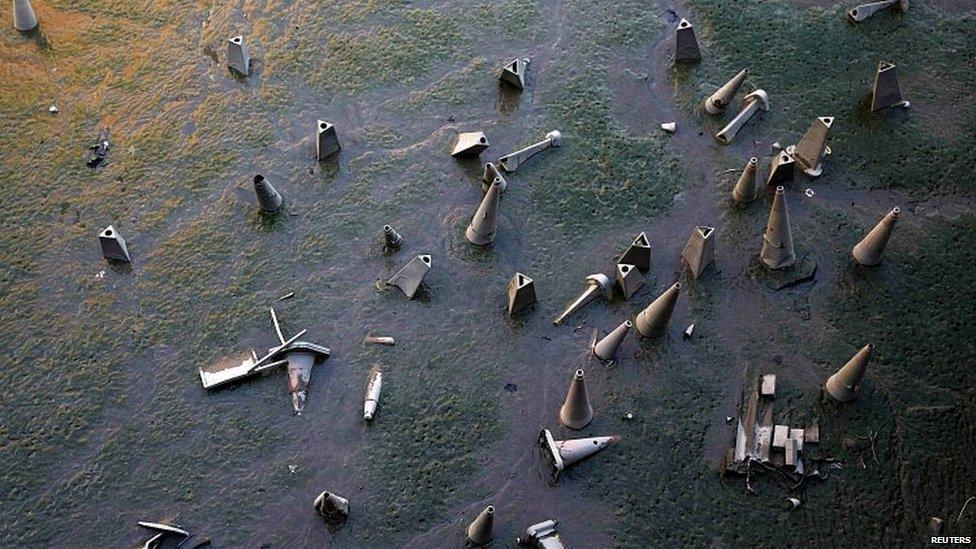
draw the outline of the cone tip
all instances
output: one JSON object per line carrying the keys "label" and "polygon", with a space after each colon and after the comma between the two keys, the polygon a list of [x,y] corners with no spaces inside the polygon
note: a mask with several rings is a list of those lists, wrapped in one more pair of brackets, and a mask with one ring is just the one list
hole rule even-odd
{"label": "cone tip", "polygon": [[675,282],[673,286],[673,287],[675,290],[679,290],[681,289],[681,285],[680,282]]}
{"label": "cone tip", "polygon": [[785,192],[785,190],[784,186],[781,185],[776,187],[776,194],[784,194]]}
{"label": "cone tip", "polygon": [[758,163],[758,158],[756,157],[751,157],[748,164],[755,165]]}
{"label": "cone tip", "polygon": [[583,379],[584,377],[584,371],[581,369],[577,369],[574,375],[575,379]]}
{"label": "cone tip", "polygon": [[629,328],[633,327],[633,322],[629,320],[626,320],[623,324]]}
{"label": "cone tip", "polygon": [[489,515],[493,515],[495,510],[495,507],[488,505],[485,510]]}
{"label": "cone tip", "polygon": [[896,206],[891,210],[891,214],[895,216],[898,216],[901,212],[901,211],[900,207]]}
{"label": "cone tip", "polygon": [[874,347],[873,343],[868,342],[865,346],[866,349],[870,351],[871,349],[872,351]]}

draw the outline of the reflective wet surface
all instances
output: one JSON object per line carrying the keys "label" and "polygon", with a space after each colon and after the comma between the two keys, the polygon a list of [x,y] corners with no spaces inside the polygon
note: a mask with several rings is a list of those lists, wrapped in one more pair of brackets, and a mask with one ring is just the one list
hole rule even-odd
{"label": "reflective wet surface", "polygon": [[[2,546],[135,546],[147,538],[135,521],[175,522],[222,547],[459,546],[466,526],[487,504],[495,507],[495,539],[507,547],[525,526],[553,517],[573,547],[882,543],[905,546],[927,539],[930,516],[944,517],[951,533],[972,535],[975,514],[955,519],[967,497],[976,494],[972,305],[974,301],[973,131],[973,15],[941,2],[851,25],[837,2],[473,2],[248,2],[212,6],[105,0],[33,2],[41,25],[34,34],[0,31],[2,232],[0,255],[0,433]],[[776,421],[798,425],[820,417],[822,453],[842,461],[827,480],[793,488],[764,475],[748,494],[741,479],[718,476],[743,390],[761,373],[777,373]],[[836,116],[823,177],[787,186],[798,257],[817,267],[812,280],[784,287],[757,262],[771,195],[743,208],[731,205],[730,189],[749,156],[759,156],[759,178],[767,173],[772,144],[793,145],[816,116]],[[211,393],[202,388],[197,368],[278,345],[266,310],[275,306],[287,337],[307,328],[306,340],[330,347],[333,355],[313,368],[304,414],[294,416],[284,368]],[[482,196],[483,163],[540,141],[551,129],[562,132],[562,146],[539,153],[507,177],[493,246],[471,247],[463,233]],[[595,300],[558,327],[551,320],[584,289],[587,274],[614,272],[614,259],[644,230],[653,249],[647,283],[629,299]],[[683,288],[666,336],[640,342],[631,333],[610,366],[589,358],[588,343],[635,315],[676,280]],[[544,427],[560,438],[617,434],[622,440],[552,481],[537,439]],[[868,340],[877,350],[858,400],[843,407],[820,398],[820,384]],[[866,93],[879,58],[894,62],[911,109],[870,118]],[[869,270],[852,265],[849,249],[895,204],[904,210],[882,265]],[[575,369],[584,368],[595,420],[579,433],[559,426],[558,412]],[[695,281],[682,271],[678,256],[696,225],[716,227],[715,262]],[[754,117],[728,147],[711,137],[734,115],[742,96],[759,86],[770,93],[771,110]],[[419,253],[433,256],[424,286],[413,301],[382,283]],[[672,68],[673,27],[682,16],[694,23],[704,59],[691,67]],[[751,74],[723,118],[705,115],[700,102],[745,65]],[[504,288],[517,270],[534,279],[538,304],[510,320]],[[311,507],[322,490],[350,499],[350,520],[331,533]],[[111,223],[126,240],[132,265],[109,265],[101,257],[96,235]],[[251,184],[255,174],[263,174],[285,199],[284,211],[274,218],[260,214]],[[253,62],[246,80],[227,71],[225,40],[243,34]],[[492,146],[475,160],[450,157],[457,132],[484,131]],[[335,123],[342,149],[334,159],[315,161],[315,120]],[[383,395],[372,423],[361,419],[368,372],[376,363],[383,368]],[[499,85],[496,73],[516,56],[531,58],[524,92]],[[85,166],[87,150],[103,126],[111,129],[108,155],[96,170]],[[404,237],[399,251],[383,249],[385,223]],[[365,334],[395,336],[396,346],[363,345]],[[804,500],[799,511],[783,510],[788,495]],[[680,333],[694,321],[695,336],[684,341]],[[673,136],[659,127],[677,121]]]}

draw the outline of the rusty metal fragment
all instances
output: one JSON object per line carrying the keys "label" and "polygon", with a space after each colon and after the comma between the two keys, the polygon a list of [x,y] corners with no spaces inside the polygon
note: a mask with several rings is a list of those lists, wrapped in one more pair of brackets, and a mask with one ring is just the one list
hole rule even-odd
{"label": "rusty metal fragment", "polygon": [[705,111],[712,115],[718,115],[724,112],[726,108],[730,103],[748,75],[749,71],[747,68],[742,70],[710,96],[704,102]]}
{"label": "rusty metal fragment", "polygon": [[484,132],[478,131],[476,132],[468,132],[460,133],[454,146],[451,155],[455,157],[462,156],[476,156],[488,148],[489,144]]}
{"label": "rusty metal fragment", "polygon": [[585,281],[587,286],[583,293],[575,300],[568,305],[553,321],[556,325],[560,324],[569,316],[580,310],[588,303],[600,295],[608,302],[612,300],[612,284],[607,276],[601,273],[595,273],[587,276]]}
{"label": "rusty metal fragment", "polygon": [[733,200],[738,203],[743,204],[750,203],[756,200],[760,194],[760,189],[757,183],[757,169],[758,159],[752,156],[747,163],[734,188],[732,194]]}
{"label": "rusty metal fragment", "polygon": [[547,455],[553,468],[553,476],[556,477],[567,467],[598,452],[613,443],[620,439],[616,436],[604,436],[576,439],[554,440],[551,433],[548,429],[543,429],[539,438],[540,445],[547,451]]}
{"label": "rusty metal fragment", "polygon": [[249,76],[250,62],[250,58],[248,49],[241,35],[237,35],[228,39],[227,46],[227,64],[228,68],[245,77]]}
{"label": "rusty metal fragment", "polygon": [[507,289],[508,312],[510,316],[515,315],[533,306],[537,301],[534,282],[533,279],[517,271],[508,284]]}
{"label": "rusty metal fragment", "polygon": [[592,350],[594,355],[600,359],[605,361],[612,360],[616,354],[617,350],[633,325],[631,321],[627,320],[622,323],[601,340],[594,343]]}
{"label": "rusty metal fragment", "polygon": [[13,19],[15,29],[21,32],[30,32],[38,26],[38,20],[29,0],[13,0],[12,6],[13,10]]}
{"label": "rusty metal fragment", "polygon": [[865,266],[873,266],[877,265],[882,261],[886,247],[900,214],[900,208],[895,207],[853,248],[852,255],[856,262]]}
{"label": "rusty metal fragment", "polygon": [[129,263],[131,261],[125,241],[115,228],[111,224],[99,234],[99,241],[102,252],[105,259]]}
{"label": "rusty metal fragment", "polygon": [[886,61],[880,61],[875,74],[874,83],[872,87],[872,97],[870,109],[873,113],[883,110],[890,107],[899,107],[906,108],[910,107],[910,103],[902,98],[895,65]]}
{"label": "rusty metal fragment", "polygon": [[854,24],[862,22],[876,13],[889,8],[897,6],[898,10],[902,12],[907,12],[909,8],[909,0],[884,0],[882,1],[859,5],[853,8],[847,12],[847,17]]}
{"label": "rusty metal fragment", "polygon": [[644,337],[656,337],[664,334],[676,304],[680,290],[680,283],[676,282],[645,308],[636,318],[635,324],[640,335]]}
{"label": "rusty metal fragment", "polygon": [[558,130],[554,130],[547,133],[545,140],[499,158],[498,163],[502,170],[509,173],[514,172],[531,157],[548,148],[556,148],[561,146],[562,140],[561,134]]}
{"label": "rusty metal fragment", "polygon": [[432,258],[430,254],[416,255],[411,261],[396,273],[387,281],[387,285],[399,287],[408,299],[413,299],[417,292],[432,264]]}
{"label": "rusty metal fragment", "polygon": [[337,153],[341,150],[335,126],[331,123],[324,120],[318,119],[316,123],[316,145],[317,159],[320,161],[324,160]]}
{"label": "rusty metal fragment", "polygon": [[551,519],[529,526],[525,531],[523,535],[516,539],[518,544],[533,545],[540,549],[565,549],[565,546],[557,530],[557,521]]}
{"label": "rusty metal fragment", "polygon": [[347,499],[324,490],[315,500],[313,505],[318,514],[328,525],[335,526],[344,522],[349,515],[350,505]]}
{"label": "rusty metal fragment", "polygon": [[687,19],[682,18],[677,26],[675,37],[676,41],[675,62],[696,62],[701,60],[701,54],[693,26]]}
{"label": "rusty metal fragment", "polygon": [[364,419],[368,421],[372,420],[376,412],[381,394],[382,386],[382,372],[378,365],[372,367],[369,373],[364,403]]}
{"label": "rusty metal fragment", "polygon": [[529,58],[516,58],[504,66],[499,76],[499,80],[519,90],[525,89],[526,77],[527,67],[530,62]]}
{"label": "rusty metal fragment", "polygon": [[785,197],[785,189],[780,185],[776,190],[767,225],[763,235],[763,244],[760,256],[761,261],[768,269],[775,270],[784,269],[793,265],[796,260],[788,210]]}
{"label": "rusty metal fragment", "polygon": [[593,413],[587,394],[585,383],[584,373],[582,369],[577,369],[571,382],[565,401],[559,412],[559,420],[565,426],[571,429],[577,430],[581,429],[587,425],[592,421]]}
{"label": "rusty metal fragment", "polygon": [[624,297],[628,299],[645,284],[645,279],[643,275],[634,265],[623,263],[618,263],[616,267],[616,281],[623,293]]}
{"label": "rusty metal fragment", "polygon": [[835,119],[834,117],[818,117],[813,122],[810,127],[793,148],[786,149],[794,158],[796,166],[813,178],[822,175],[824,158],[831,153],[830,147],[826,145],[828,133]]}
{"label": "rusty metal fragment", "polygon": [[468,540],[472,545],[479,546],[486,545],[492,541],[493,518],[495,510],[493,506],[487,506],[467,528],[467,536]]}
{"label": "rusty metal fragment", "polygon": [[300,415],[304,410],[311,373],[314,364],[327,358],[331,353],[330,348],[298,339],[308,331],[303,329],[293,336],[286,339],[283,334],[274,309],[270,307],[270,315],[280,344],[269,349],[266,355],[259,358],[253,350],[241,360],[239,366],[232,365],[237,360],[229,359],[208,368],[200,368],[199,372],[204,389],[213,389],[248,378],[261,372],[282,366],[287,366],[287,387],[292,399],[295,412]]}
{"label": "rusty metal fragment", "polygon": [[736,135],[750,118],[759,110],[768,111],[769,107],[768,95],[763,89],[757,89],[744,97],[743,102],[743,106],[739,113],[721,130],[714,136],[718,141],[726,145],[730,144]]}
{"label": "rusty metal fragment", "polygon": [[863,347],[839,370],[826,381],[825,386],[827,393],[839,402],[848,402],[856,398],[868,364],[873,348],[873,344],[869,343]]}
{"label": "rusty metal fragment", "polygon": [[618,261],[621,264],[633,264],[642,273],[648,273],[650,266],[651,250],[646,232],[642,231],[633,241],[626,251],[622,254]]}
{"label": "rusty metal fragment", "polygon": [[715,228],[707,226],[696,226],[683,249],[681,256],[682,263],[689,272],[693,278],[698,279],[710,263],[714,261],[715,254],[714,245],[714,240]]}

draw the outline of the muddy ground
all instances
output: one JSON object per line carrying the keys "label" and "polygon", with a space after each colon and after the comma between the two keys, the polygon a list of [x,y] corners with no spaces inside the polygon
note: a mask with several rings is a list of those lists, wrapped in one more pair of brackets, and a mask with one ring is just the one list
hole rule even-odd
{"label": "muddy ground", "polygon": [[[909,13],[884,12],[855,27],[844,19],[847,3],[765,0],[664,2],[504,1],[305,1],[35,0],[40,29],[25,35],[12,29],[9,4],[0,5],[0,182],[3,186],[0,257],[0,546],[132,547],[146,539],[136,520],[175,521],[224,547],[458,547],[466,524],[488,503],[497,507],[495,538],[506,547],[527,524],[554,517],[572,547],[843,545],[915,546],[927,541],[929,517],[942,517],[950,534],[974,535],[976,508],[960,509],[976,491],[975,214],[976,16],[960,2],[913,2]],[[753,480],[756,496],[717,472],[744,387],[769,372],[779,375],[776,420],[796,425],[821,417],[822,452],[841,461],[826,480],[792,490],[768,476]],[[778,291],[757,263],[769,198],[739,209],[728,198],[736,170],[756,155],[764,177],[772,143],[793,144],[817,116],[836,116],[824,176],[790,184],[788,198],[798,252],[817,264],[815,279]],[[307,412],[294,417],[281,371],[211,394],[201,388],[197,368],[275,342],[267,311],[273,304],[289,334],[302,329],[334,353],[314,371]],[[552,482],[535,442],[541,427],[571,437],[555,418],[573,371],[586,367],[595,420],[581,435],[620,434],[622,441]],[[481,251],[464,242],[463,230],[481,197],[480,163],[540,139],[552,128],[564,133],[564,146],[533,159],[510,177],[494,247]],[[647,231],[654,252],[646,286],[628,302],[595,303],[558,328],[550,321],[592,272],[612,272],[614,258],[639,231]],[[627,339],[620,360],[610,367],[587,360],[587,342],[636,313],[676,279],[684,286],[668,335],[656,340]],[[702,113],[701,100],[744,66],[752,70],[745,89],[765,88],[772,104],[726,148],[710,137],[725,123]],[[877,349],[858,400],[843,406],[821,399],[820,384],[867,341]],[[854,266],[849,249],[895,204],[904,211],[881,267]],[[868,116],[868,86],[879,59],[895,62],[910,110]],[[681,271],[677,254],[697,223],[718,228],[717,261],[697,282]],[[419,252],[433,255],[427,291],[416,301],[375,286]],[[516,270],[535,278],[540,303],[514,321],[505,316],[504,286]],[[353,505],[350,520],[334,534],[315,516],[310,503],[323,489],[346,495]],[[697,66],[673,68],[673,27],[680,16],[694,23],[704,58]],[[287,212],[271,220],[259,214],[250,185],[254,173],[264,174],[285,197]],[[95,235],[110,223],[125,236],[134,262],[121,269],[102,260]],[[448,154],[457,131],[485,130],[492,145],[479,161],[455,161]],[[316,163],[312,133],[316,117],[335,123],[343,148],[337,159]],[[370,426],[360,418],[367,371],[374,363],[386,372],[380,412]],[[224,42],[242,33],[251,47],[254,71],[246,80],[227,72]],[[519,94],[498,86],[496,70],[514,56],[531,57],[528,88]],[[108,125],[112,148],[104,167],[85,167],[85,148]],[[380,227],[389,222],[406,240],[400,253],[383,253]],[[395,348],[362,347],[369,332],[397,337]],[[782,507],[789,494],[804,504],[791,514]],[[697,336],[685,342],[679,332],[694,321]],[[667,136],[658,125],[674,119],[679,131]]]}

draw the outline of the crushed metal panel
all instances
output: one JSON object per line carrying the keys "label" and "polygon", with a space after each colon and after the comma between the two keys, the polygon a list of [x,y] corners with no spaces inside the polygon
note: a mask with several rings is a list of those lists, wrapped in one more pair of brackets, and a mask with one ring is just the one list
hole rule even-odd
{"label": "crushed metal panel", "polygon": [[815,419],[812,423],[804,432],[804,439],[806,444],[819,444],[819,420]]}
{"label": "crushed metal panel", "polygon": [[789,439],[789,428],[785,425],[775,425],[773,433],[773,442],[772,444],[774,448],[785,448],[787,444],[787,440]]}
{"label": "crushed metal panel", "polygon": [[791,428],[789,432],[789,438],[793,439],[796,443],[797,451],[802,452],[804,443],[804,430]]}
{"label": "crushed metal panel", "polygon": [[758,429],[758,448],[757,452],[759,460],[764,463],[768,463],[770,459],[770,455],[772,443],[772,433],[773,429],[772,427],[760,426]]}

